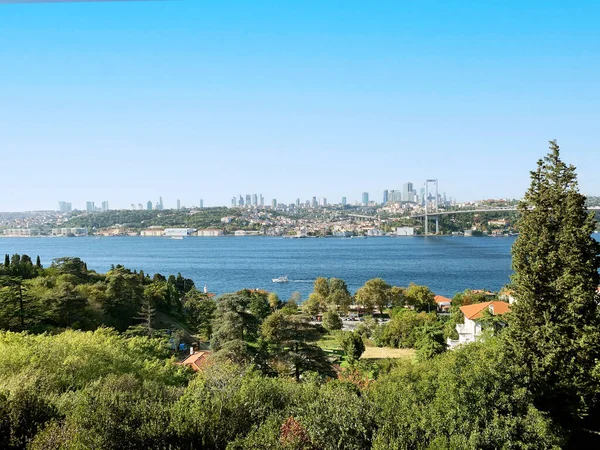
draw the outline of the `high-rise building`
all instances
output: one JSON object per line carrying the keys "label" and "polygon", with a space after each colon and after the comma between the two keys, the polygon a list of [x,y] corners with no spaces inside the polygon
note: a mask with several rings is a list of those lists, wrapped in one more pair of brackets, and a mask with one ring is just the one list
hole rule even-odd
{"label": "high-rise building", "polygon": [[327,198],[323,197],[323,199],[322,204],[323,202],[323,207],[326,207],[327,205]]}
{"label": "high-rise building", "polygon": [[177,210],[180,210],[181,208],[181,204],[180,199],[177,199]]}
{"label": "high-rise building", "polygon": [[315,208],[318,206],[317,197],[313,197],[312,200],[312,207]]}
{"label": "high-rise building", "polygon": [[244,206],[244,200],[241,194],[240,193],[238,204],[239,207]]}
{"label": "high-rise building", "polygon": [[369,202],[369,196],[368,192],[363,192],[362,195],[362,204],[365,206],[367,206]]}
{"label": "high-rise building", "polygon": [[102,211],[105,212],[109,210],[109,205],[108,201],[103,201],[102,204]]}
{"label": "high-rise building", "polygon": [[297,198],[296,201],[296,203],[295,203],[298,208],[300,205],[300,198]]}
{"label": "high-rise building", "polygon": [[415,193],[413,188],[413,184],[412,182],[408,182],[403,185],[402,201],[405,202],[415,202]]}
{"label": "high-rise building", "polygon": [[389,193],[387,189],[383,191],[383,203],[384,205],[388,203],[389,199],[389,197],[388,199]]}
{"label": "high-rise building", "polygon": [[258,196],[257,194],[253,194],[252,197],[252,205],[255,207],[259,206],[258,205]]}
{"label": "high-rise building", "polygon": [[427,201],[425,197],[425,188],[421,188],[420,191],[420,202],[421,206],[425,206]]}
{"label": "high-rise building", "polygon": [[347,199],[346,197],[342,197],[342,198],[341,202],[342,206],[346,206],[347,204]]}
{"label": "high-rise building", "polygon": [[272,208],[275,209],[277,208],[277,201],[278,200],[274,199],[272,201]]}
{"label": "high-rise building", "polygon": [[148,210],[152,210],[153,209],[153,205],[151,200],[149,200],[146,205],[146,209]]}
{"label": "high-rise building", "polygon": [[388,193],[388,202],[391,203],[401,203],[402,201],[402,191],[398,190],[390,190]]}
{"label": "high-rise building", "polygon": [[70,202],[60,201],[59,202],[59,211],[65,213],[71,212],[72,210],[72,205]]}
{"label": "high-rise building", "polygon": [[95,211],[95,205],[93,201],[87,201],[86,204],[86,211],[91,212]]}
{"label": "high-rise building", "polygon": [[164,208],[164,206],[162,197],[163,196],[159,197],[159,203],[158,201],[156,209],[159,210],[163,210]]}
{"label": "high-rise building", "polygon": [[264,198],[262,194],[260,194],[259,199],[259,203],[260,207],[264,207]]}
{"label": "high-rise building", "polygon": [[138,210],[143,210],[143,206],[142,203],[139,203],[138,206]]}
{"label": "high-rise building", "polygon": [[247,207],[251,206],[251,196],[252,195],[248,194],[246,196],[246,201],[245,203]]}
{"label": "high-rise building", "polygon": [[203,209],[204,207],[203,199],[200,199],[199,205],[200,209]]}
{"label": "high-rise building", "polygon": [[237,207],[237,199],[234,195],[234,197],[232,197],[231,202],[231,207],[233,208]]}

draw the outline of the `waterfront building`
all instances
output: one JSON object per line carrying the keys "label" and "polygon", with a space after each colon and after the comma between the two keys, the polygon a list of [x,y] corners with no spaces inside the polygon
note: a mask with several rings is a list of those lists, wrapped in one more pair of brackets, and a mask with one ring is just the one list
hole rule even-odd
{"label": "waterfront building", "polygon": [[70,202],[60,201],[59,202],[59,211],[63,213],[68,213],[72,211],[72,205]]}
{"label": "waterfront building", "polygon": [[163,235],[165,236],[178,237],[185,236],[189,236],[197,230],[193,228],[165,228],[164,231]]}
{"label": "waterfront building", "polygon": [[76,227],[72,228],[53,228],[50,233],[54,236],[87,236],[87,228],[83,228]]}
{"label": "waterfront building", "polygon": [[383,203],[384,205],[388,203],[388,191],[387,189],[383,191]]}
{"label": "waterfront building", "polygon": [[151,227],[149,228],[141,231],[139,235],[146,237],[159,237],[164,235],[164,228],[160,227]]}
{"label": "waterfront building", "polygon": [[14,229],[7,229],[3,230],[3,237],[24,237],[39,236],[40,234],[40,229],[24,228],[16,228]]}
{"label": "waterfront building", "polygon": [[223,230],[219,229],[202,229],[204,230],[199,230],[197,231],[197,235],[201,237],[211,237],[222,236],[224,235]]}
{"label": "waterfront building", "polygon": [[367,206],[369,202],[369,196],[368,192],[363,192],[362,195],[362,204],[365,206]]}
{"label": "waterfront building", "polygon": [[105,212],[109,210],[109,205],[108,201],[103,201],[102,204],[102,212]]}
{"label": "waterfront building", "polygon": [[396,235],[399,236],[414,236],[414,227],[400,227],[396,228]]}

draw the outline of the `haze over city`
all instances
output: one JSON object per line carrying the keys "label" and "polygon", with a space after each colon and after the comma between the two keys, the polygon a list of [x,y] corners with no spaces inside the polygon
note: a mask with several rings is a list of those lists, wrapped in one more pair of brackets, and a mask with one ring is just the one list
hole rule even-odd
{"label": "haze over city", "polygon": [[182,205],[229,206],[232,196],[256,192],[286,203],[323,196],[336,203],[345,195],[349,202],[360,201],[362,191],[379,200],[384,189],[399,189],[409,180],[419,189],[426,178],[439,178],[440,190],[462,201],[489,198],[520,198],[528,183],[527,172],[545,151],[548,139],[558,138],[565,159],[577,166],[582,192],[592,195],[600,194],[600,181],[596,176],[598,147],[595,133],[599,119],[600,33],[597,23],[600,3],[579,3],[577,9],[561,2],[503,2],[497,5],[450,2],[379,2],[377,9],[362,2],[304,2],[296,4],[230,2],[218,5],[188,0],[173,2],[103,2],[91,4],[2,5],[0,16],[0,104],[0,147],[5,195],[0,197],[0,211],[56,209],[59,199],[83,210],[87,201],[108,201],[112,210],[163,198],[167,207],[174,207],[178,198]]}

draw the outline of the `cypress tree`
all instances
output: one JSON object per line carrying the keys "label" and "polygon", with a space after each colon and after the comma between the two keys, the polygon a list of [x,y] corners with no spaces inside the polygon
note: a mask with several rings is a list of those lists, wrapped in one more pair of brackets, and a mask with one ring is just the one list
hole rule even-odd
{"label": "cypress tree", "polygon": [[10,267],[10,258],[9,254],[5,254],[4,267],[5,269],[9,269]]}
{"label": "cypress tree", "polygon": [[546,411],[565,428],[572,429],[576,421],[590,411],[596,399],[597,382],[592,375],[600,358],[600,325],[597,292],[600,263],[600,244],[591,236],[595,229],[594,214],[588,213],[583,195],[579,193],[575,167],[564,163],[560,158],[560,150],[555,140],[550,142],[550,153],[538,162],[537,169],[531,172],[531,185],[520,205],[519,236],[513,247],[513,280],[516,302],[513,306],[507,337],[511,356],[523,367],[538,408]]}
{"label": "cypress tree", "polygon": [[36,259],[36,267],[40,269],[42,269],[43,268],[39,254]]}

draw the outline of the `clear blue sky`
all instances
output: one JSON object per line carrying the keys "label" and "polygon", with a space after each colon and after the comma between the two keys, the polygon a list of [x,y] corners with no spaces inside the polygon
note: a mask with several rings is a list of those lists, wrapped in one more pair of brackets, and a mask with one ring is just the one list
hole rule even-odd
{"label": "clear blue sky", "polygon": [[86,200],[108,200],[114,209],[163,197],[168,208],[180,197],[182,204],[228,205],[232,195],[255,193],[287,202],[321,195],[336,203],[343,195],[353,202],[364,190],[379,201],[383,189],[400,189],[406,180],[419,187],[425,178],[439,178],[441,190],[461,200],[521,196],[528,184],[528,172],[547,149],[547,139],[558,138],[566,161],[577,165],[583,193],[600,195],[598,130],[600,125],[600,1],[419,1],[219,1],[183,0],[160,2],[0,5],[0,165],[4,189],[0,197],[0,211],[56,209],[58,200],[72,201],[74,207],[84,208]]}

